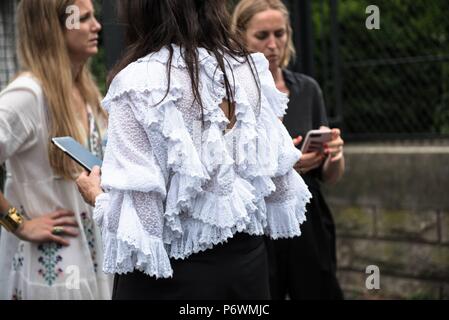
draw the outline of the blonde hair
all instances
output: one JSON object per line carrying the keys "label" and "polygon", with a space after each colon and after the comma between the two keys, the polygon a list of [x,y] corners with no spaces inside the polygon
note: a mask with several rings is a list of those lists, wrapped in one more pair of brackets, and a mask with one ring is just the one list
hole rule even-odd
{"label": "blonde hair", "polygon": [[286,27],[287,31],[287,37],[288,39],[284,55],[281,59],[280,64],[280,68],[286,68],[290,62],[295,56],[296,52],[293,41],[292,30],[289,13],[287,8],[281,0],[241,0],[235,8],[232,21],[232,30],[246,43],[245,31],[246,32],[248,25],[254,16],[259,13],[270,9],[279,11],[284,15],[287,25]]}
{"label": "blonde hair", "polygon": [[[76,114],[73,103],[73,86],[76,85],[87,104],[91,106],[95,115],[106,116],[100,105],[100,93],[86,65],[84,65],[81,72],[74,78],[72,74],[71,62],[64,37],[67,7],[74,4],[75,0],[21,0],[17,12],[17,20],[20,40],[18,46],[18,52],[22,72],[29,72],[40,82],[48,109],[48,124],[49,138],[59,136],[71,136],[81,143],[85,141],[84,131],[76,118]],[[49,140],[48,147],[48,153],[50,164],[55,173],[67,179],[73,179],[79,170],[70,159],[52,145]]]}

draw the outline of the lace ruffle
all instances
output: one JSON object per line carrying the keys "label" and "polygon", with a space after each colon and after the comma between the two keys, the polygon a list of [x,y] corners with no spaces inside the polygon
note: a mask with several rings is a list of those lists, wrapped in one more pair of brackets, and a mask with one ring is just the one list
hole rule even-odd
{"label": "lace ruffle", "polygon": [[[110,201],[109,194],[101,194],[97,199],[94,214],[94,219],[102,229],[102,238],[104,246],[104,262],[103,269],[105,273],[116,274],[114,273],[122,274],[131,272],[135,269],[139,270],[151,276],[167,278],[172,276],[173,272],[162,239],[149,235],[140,222],[129,195],[125,194],[120,210],[114,210],[108,215],[104,216]],[[119,220],[118,224],[114,221],[108,220]]]}
{"label": "lace ruffle", "polygon": [[252,56],[257,68],[259,76],[261,88],[265,94],[263,98],[265,104],[267,104],[278,118],[282,118],[285,114],[288,106],[287,105],[289,101],[288,95],[280,91],[276,88],[274,80],[270,71],[269,70],[269,64],[267,60],[262,53],[256,53],[252,55]]}
{"label": "lace ruffle", "polygon": [[274,239],[285,238],[289,238],[301,235],[300,225],[306,221],[306,206],[309,202],[312,196],[306,185],[300,176],[295,171],[291,171],[286,177],[288,180],[290,196],[283,201],[266,201],[268,227],[266,231],[267,235]]}
{"label": "lace ruffle", "polygon": [[[208,173],[201,160],[187,129],[186,129],[182,115],[175,106],[175,102],[182,97],[175,83],[168,97],[156,107],[148,107],[142,112],[143,116],[142,123],[150,132],[155,131],[161,134],[165,138],[167,154],[166,153],[167,162],[166,164],[167,170],[173,173],[169,186],[166,200],[165,223],[177,237],[183,232],[180,225],[179,214],[185,210],[190,211],[192,207],[192,202],[202,190],[202,185],[210,178]],[[151,96],[156,97],[163,94],[158,90],[153,90]],[[151,106],[152,100],[146,106]]]}
{"label": "lace ruffle", "polygon": [[[111,204],[120,208],[120,214],[115,213],[118,224],[118,228],[108,228],[108,220],[117,210],[101,196],[97,201],[95,220],[102,226],[105,245],[105,271],[123,273],[136,268],[150,275],[161,277],[171,276],[169,257],[182,259],[226,241],[237,232],[244,232],[254,235],[267,234],[274,238],[296,236],[300,234],[299,226],[305,219],[305,206],[311,196],[301,177],[291,178],[297,195],[283,203],[265,201],[277,189],[271,178],[287,174],[300,156],[287,132],[277,117],[285,110],[288,99],[270,86],[270,80],[266,75],[268,63],[255,54],[254,61],[260,77],[262,93],[260,113],[254,112],[248,97],[239,80],[235,80],[236,123],[231,131],[223,136],[223,131],[229,122],[221,109],[220,104],[226,96],[223,81],[224,76],[213,57],[203,49],[199,49],[200,73],[200,92],[204,108],[204,122],[200,150],[196,147],[181,113],[176,105],[183,97],[183,86],[173,77],[168,95],[162,81],[127,79],[140,76],[138,70],[144,66],[165,72],[168,59],[168,49],[163,50],[140,59],[114,81],[103,103],[107,111],[113,112],[114,105],[129,104],[138,122],[144,127],[151,142],[151,137],[157,135],[163,138],[164,144],[151,146],[164,155],[155,157],[166,180],[159,183],[163,188],[149,183],[146,190],[160,193],[165,198],[165,209],[163,213],[163,234],[160,238],[150,235],[143,227],[138,216],[125,196],[121,205]],[[224,177],[233,176],[232,189],[224,193],[208,191],[204,187],[211,184],[219,189]],[[172,64],[175,68],[186,68],[180,49],[175,46]],[[234,60],[227,68],[234,68],[239,62]]]}
{"label": "lace ruffle", "polygon": [[206,191],[199,194],[195,200],[191,213],[192,217],[207,224],[215,226],[219,228],[229,228],[237,225],[248,224],[250,220],[249,217],[249,213],[253,213],[257,208],[252,201],[254,201],[253,188],[249,183],[240,178],[236,178],[232,187],[232,193],[225,195],[221,195],[211,192]]}

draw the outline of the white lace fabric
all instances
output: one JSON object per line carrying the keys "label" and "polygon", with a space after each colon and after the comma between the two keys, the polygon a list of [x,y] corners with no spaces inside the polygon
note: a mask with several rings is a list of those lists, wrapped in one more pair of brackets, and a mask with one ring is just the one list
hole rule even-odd
{"label": "white lace fabric", "polygon": [[102,171],[102,187],[109,192],[97,197],[94,217],[102,230],[105,253],[104,271],[108,273],[127,273],[136,269],[152,276],[165,278],[173,275],[169,258],[182,259],[226,241],[237,232],[245,232],[254,235],[270,235],[273,239],[300,236],[300,225],[305,219],[305,207],[311,196],[303,180],[292,168],[301,156],[278,117],[283,115],[287,107],[288,98],[276,89],[266,59],[260,54],[251,55],[259,77],[260,95],[248,64],[228,57],[227,76],[232,79],[236,104],[236,122],[232,130],[225,132],[228,121],[219,105],[225,98],[224,77],[215,59],[204,49],[198,49],[200,65],[200,92],[204,108],[202,115],[199,105],[194,100],[186,67],[179,47],[174,46],[170,86],[167,93],[167,73],[168,50],[164,49],[132,63],[115,77],[103,104],[109,115],[109,136]]}

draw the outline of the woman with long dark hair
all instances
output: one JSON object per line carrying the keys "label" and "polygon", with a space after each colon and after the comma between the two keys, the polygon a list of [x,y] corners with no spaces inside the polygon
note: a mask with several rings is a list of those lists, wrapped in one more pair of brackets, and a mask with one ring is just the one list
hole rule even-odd
{"label": "woman with long dark hair", "polygon": [[128,48],[112,74],[112,81],[103,104],[109,114],[109,135],[101,176],[98,168],[78,178],[78,185],[86,201],[95,205],[95,217],[102,230],[105,252],[105,272],[116,274],[113,299],[269,299],[269,292],[266,250],[262,235],[266,234],[274,238],[300,236],[299,226],[304,220],[304,213],[310,194],[302,179],[292,168],[300,156],[286,130],[278,119],[285,112],[287,97],[276,89],[265,58],[262,54],[249,55],[230,31],[230,18],[226,9],[226,2],[221,0],[126,0],[120,2],[122,18],[127,28]]}

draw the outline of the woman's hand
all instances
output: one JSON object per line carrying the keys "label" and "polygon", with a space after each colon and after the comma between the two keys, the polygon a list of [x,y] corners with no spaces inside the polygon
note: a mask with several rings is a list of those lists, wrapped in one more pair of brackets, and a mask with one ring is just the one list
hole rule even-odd
{"label": "woman's hand", "polygon": [[79,234],[78,229],[78,225],[73,212],[67,210],[61,209],[31,220],[25,220],[16,231],[15,235],[22,240],[35,243],[55,242],[64,246],[69,246],[70,242],[62,237],[64,236],[77,237]]}
{"label": "woman's hand", "polygon": [[[321,166],[325,158],[325,154],[318,152],[312,152],[308,153],[303,153],[299,161],[295,164],[294,168],[298,173],[303,174],[304,174]],[[303,139],[300,135],[298,138],[293,139],[295,146],[299,145]]]}
{"label": "woman's hand", "polygon": [[335,128],[331,130],[332,134],[332,140],[328,143],[324,145],[326,157],[327,155],[330,159],[328,160],[331,162],[336,162],[343,158],[343,150],[344,142],[342,138],[341,139],[341,134],[340,129]]}
{"label": "woman's hand", "polygon": [[332,129],[332,139],[325,147],[325,152],[327,159],[323,165],[322,174],[323,181],[328,183],[333,184],[339,181],[342,177],[344,173],[345,169],[345,162],[343,150],[344,142],[341,137],[341,133],[339,129]]}
{"label": "woman's hand", "polygon": [[78,189],[82,196],[85,202],[91,205],[91,206],[95,206],[95,201],[98,196],[104,192],[101,188],[101,174],[99,166],[95,166],[89,176],[88,172],[84,172],[80,175],[76,181],[77,185],[78,185]]}

